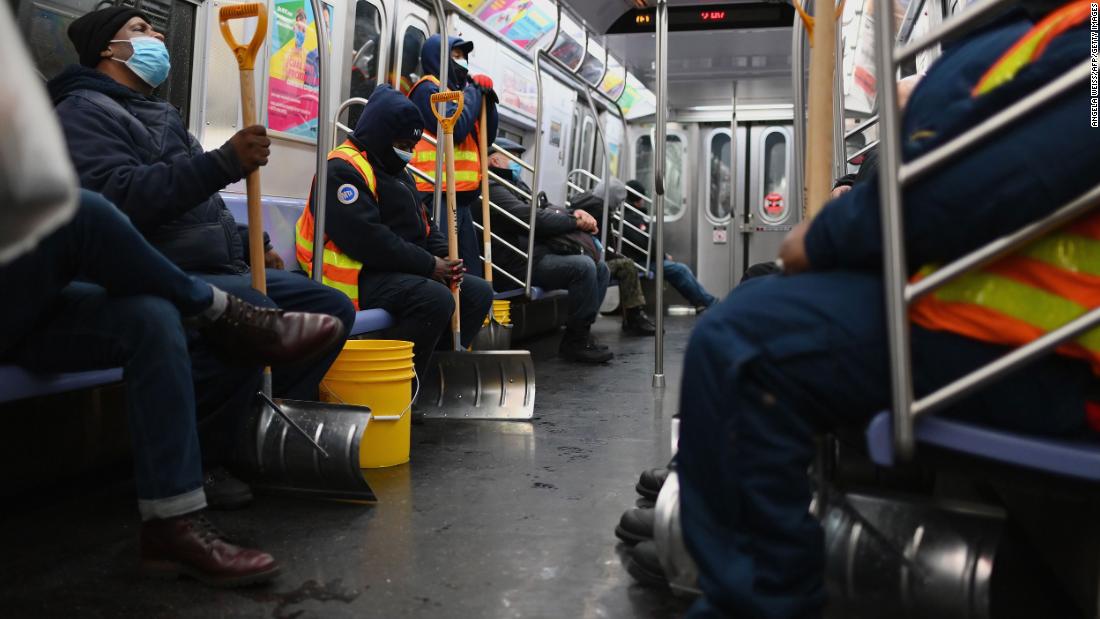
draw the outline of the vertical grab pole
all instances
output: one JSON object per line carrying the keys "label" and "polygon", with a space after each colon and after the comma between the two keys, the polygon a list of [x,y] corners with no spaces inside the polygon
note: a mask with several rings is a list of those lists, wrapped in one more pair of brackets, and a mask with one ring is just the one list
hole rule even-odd
{"label": "vertical grab pole", "polygon": [[600,227],[601,255],[600,260],[604,259],[606,253],[607,233],[607,226],[610,207],[610,181],[612,177],[610,170],[610,149],[596,107],[589,91],[585,89],[584,93],[589,109],[595,120],[597,132],[602,142],[605,162],[603,175],[604,195],[603,199],[604,205],[602,212]]}
{"label": "vertical grab pole", "polygon": [[[835,60],[833,94],[833,160],[834,166],[833,173],[834,179],[843,176],[847,171],[847,162],[845,138],[845,113],[843,89],[843,34],[839,27],[835,39],[835,50],[834,54]],[[844,15],[840,14],[836,16],[838,24]]]}
{"label": "vertical grab pole", "polygon": [[[806,28],[800,17],[796,13],[792,27],[792,49],[791,54],[792,76],[792,152],[790,193],[793,198],[791,208],[801,215],[805,215],[805,201],[804,178],[806,116],[805,111],[805,58]],[[751,205],[745,204],[746,214],[751,213]]]}
{"label": "vertical grab pole", "polygon": [[667,89],[667,43],[668,25],[667,0],[657,0],[656,15],[656,124],[654,168],[655,174],[654,184],[655,192],[653,208],[656,262],[656,325],[654,371],[652,382],[653,388],[663,388],[666,383],[664,371],[664,252],[663,223],[665,208],[666,127]]}
{"label": "vertical grab pole", "polygon": [[878,84],[878,105],[880,118],[879,167],[879,184],[884,255],[887,330],[889,339],[893,432],[895,453],[900,460],[905,461],[911,458],[914,450],[913,421],[910,412],[913,396],[908,318],[905,291],[907,270],[905,257],[901,194],[897,173],[901,162],[899,141],[900,131],[900,115],[898,110],[894,60],[893,0],[875,0],[876,75]]}
{"label": "vertical grab pole", "polygon": [[[439,74],[441,92],[449,90],[449,64],[450,56],[449,35],[447,29],[445,8],[442,0],[433,0],[433,7],[438,24],[441,40]],[[433,216],[438,226],[440,221],[442,206],[442,192],[444,183],[439,180],[443,179],[448,183],[453,181],[448,177],[444,177],[443,171],[444,147],[444,142],[442,138],[442,124],[437,122],[436,140],[435,179],[433,191]],[[446,109],[436,106],[437,115],[446,115]]]}
{"label": "vertical grab pole", "polygon": [[739,277],[736,272],[737,256],[741,248],[734,245],[734,238],[744,241],[745,237],[734,234],[732,228],[737,224],[737,182],[738,176],[737,169],[737,155],[739,151],[737,139],[737,83],[735,79],[731,84],[730,150],[730,182],[729,195],[730,229],[727,239],[730,248],[729,279],[729,291],[734,288]]}
{"label": "vertical grab pole", "polygon": [[532,292],[532,283],[534,260],[535,232],[540,184],[543,126],[543,79],[541,65],[543,54],[548,50],[553,49],[560,33],[561,17],[561,8],[560,3],[557,7],[557,14],[554,37],[546,47],[537,51],[534,58],[534,69],[536,81],[536,120],[531,191],[531,198],[528,233],[527,258],[527,265],[525,281],[525,295],[530,299]]}
{"label": "vertical grab pole", "polygon": [[330,133],[328,129],[329,91],[326,76],[328,61],[327,54],[329,50],[328,33],[324,27],[320,0],[311,0],[311,5],[314,16],[314,27],[318,43],[317,58],[318,80],[318,102],[316,147],[316,199],[313,206],[315,223],[313,247],[312,279],[318,283],[322,282],[323,272],[323,247],[324,247],[327,187],[327,164],[328,150],[325,143]]}

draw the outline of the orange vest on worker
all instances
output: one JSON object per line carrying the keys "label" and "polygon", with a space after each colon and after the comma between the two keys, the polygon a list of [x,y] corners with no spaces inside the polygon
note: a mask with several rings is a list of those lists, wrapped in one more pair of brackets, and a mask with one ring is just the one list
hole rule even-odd
{"label": "orange vest on worker", "polygon": [[[326,235],[322,259],[323,263],[322,283],[347,294],[358,311],[358,292],[359,274],[364,264],[345,254]],[[311,210],[312,194],[306,207],[296,224],[296,256],[300,267],[308,274],[312,274],[315,221]],[[345,142],[329,153],[328,160],[340,159],[347,162],[361,174],[367,188],[377,201],[377,182],[373,169],[366,156],[349,141]]]}
{"label": "orange vest on worker", "polygon": [[[476,139],[479,129],[479,124],[475,124],[475,128],[470,132],[462,143],[455,146],[455,192],[480,190],[481,168],[478,145]],[[411,165],[434,179],[436,171],[436,147],[422,138],[415,147]],[[408,93],[410,97],[415,89],[425,82],[430,82],[439,87],[440,83],[438,78],[430,74],[421,78]],[[416,176],[416,186],[418,190],[425,193],[434,191],[434,185]],[[425,130],[423,136],[435,139],[435,135]],[[444,175],[444,183],[441,188],[444,192],[447,188],[446,177]]]}
{"label": "orange vest on worker", "polygon": [[[912,322],[929,329],[952,332],[977,340],[1003,345],[1022,346],[1100,306],[1100,213],[1088,215],[1030,244],[1019,251],[988,266],[960,277],[918,300],[911,309]],[[982,77],[972,91],[972,96],[977,97],[1009,81],[1025,66],[1039,57],[1053,38],[1089,18],[1089,0],[1078,0],[1058,10],[1036,25],[1005,53]],[[1100,376],[1100,329],[1094,329],[1059,346],[1057,353],[1087,360]],[[918,281],[936,270],[934,266],[925,266],[913,279]]]}

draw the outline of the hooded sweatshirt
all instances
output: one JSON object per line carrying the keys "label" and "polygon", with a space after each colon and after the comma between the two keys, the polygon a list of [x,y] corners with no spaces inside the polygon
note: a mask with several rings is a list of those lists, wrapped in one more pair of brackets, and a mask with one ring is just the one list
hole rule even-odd
{"label": "hooded sweatshirt", "polygon": [[[372,94],[349,139],[366,157],[375,174],[377,198],[372,194],[362,176],[351,164],[340,159],[330,159],[328,167],[325,232],[342,252],[363,263],[362,273],[379,272],[399,272],[430,277],[435,268],[435,256],[444,257],[447,253],[447,242],[429,219],[412,178],[405,169],[406,164],[394,152],[393,143],[397,140],[418,138],[422,123],[419,112],[408,99],[387,85],[379,85]],[[316,196],[315,187],[311,191],[311,208]]]}
{"label": "hooded sweatshirt", "polygon": [[178,111],[166,101],[132,90],[94,69],[73,64],[47,83],[82,187],[101,193],[123,211],[154,246],[184,270],[214,273],[238,273],[246,271],[241,240],[236,224],[217,192],[242,177],[239,161],[229,144],[205,153],[196,139],[187,132]]}
{"label": "hooded sweatshirt", "polygon": [[[471,133],[477,141],[476,123],[479,119],[482,100],[482,93],[476,85],[469,81],[466,71],[459,68],[452,57],[449,62],[448,79],[450,89],[463,91],[463,110],[454,127],[454,142],[457,148]],[[434,135],[437,129],[437,124],[430,101],[432,95],[441,91],[433,83],[423,82],[409,93],[409,97],[419,110],[423,120],[422,129]],[[425,75],[432,75],[438,78],[441,37],[437,34],[428,38],[422,46],[421,55],[421,62]],[[491,146],[498,130],[498,116],[496,105],[489,102],[487,109],[487,135]],[[456,197],[459,206],[468,206],[480,194],[477,190],[457,192]],[[451,50],[466,43],[462,38],[451,36],[449,40]],[[446,112],[448,116],[454,113],[457,103],[449,103]]]}

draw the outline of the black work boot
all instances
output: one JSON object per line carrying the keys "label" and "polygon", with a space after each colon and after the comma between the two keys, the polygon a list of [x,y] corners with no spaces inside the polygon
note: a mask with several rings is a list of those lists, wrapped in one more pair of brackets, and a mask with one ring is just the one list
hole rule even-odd
{"label": "black work boot", "polygon": [[253,496],[250,488],[246,483],[232,475],[223,467],[214,467],[204,474],[203,487],[207,502],[208,509],[215,510],[233,510],[243,508],[252,502]]}
{"label": "black work boot", "polygon": [[651,320],[645,312],[643,307],[629,308],[625,311],[622,324],[622,329],[627,335],[650,336],[654,336],[656,332],[655,324]]}
{"label": "black work boot", "polygon": [[559,347],[559,355],[567,360],[588,363],[604,363],[610,361],[614,356],[611,351],[599,345],[588,329],[581,331],[574,331],[567,328]]}
{"label": "black work boot", "polygon": [[644,471],[640,474],[639,479],[636,485],[636,490],[642,497],[655,502],[668,476],[669,472],[669,468],[656,468]]}
{"label": "black work boot", "polygon": [[655,509],[634,508],[624,512],[615,530],[615,535],[624,542],[630,545],[634,545],[654,538],[655,520]]}
{"label": "black work boot", "polygon": [[626,567],[631,576],[642,586],[656,588],[663,588],[668,586],[668,580],[660,563],[655,542],[648,540],[639,543],[631,549],[625,561]]}

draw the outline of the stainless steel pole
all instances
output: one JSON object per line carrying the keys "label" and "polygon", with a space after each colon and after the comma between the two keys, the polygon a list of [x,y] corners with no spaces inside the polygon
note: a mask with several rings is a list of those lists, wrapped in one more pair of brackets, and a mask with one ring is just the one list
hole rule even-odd
{"label": "stainless steel pole", "polygon": [[311,6],[314,16],[314,26],[318,43],[317,58],[318,80],[318,99],[316,145],[316,199],[313,204],[315,225],[313,243],[312,279],[318,283],[322,282],[323,272],[323,253],[326,221],[325,217],[327,190],[327,164],[328,150],[326,146],[330,132],[328,128],[329,118],[329,84],[326,78],[329,46],[328,34],[324,26],[321,8],[322,4],[320,0],[311,0]]}
{"label": "stainless steel pole", "polygon": [[654,225],[653,229],[656,237],[655,260],[656,282],[656,325],[654,371],[652,382],[654,388],[663,388],[666,383],[664,371],[664,251],[663,224],[665,208],[666,139],[667,86],[667,51],[668,23],[667,0],[657,0],[656,11],[656,116],[654,166],[655,176],[654,180],[655,194],[653,209]]}
{"label": "stainless steel pole", "polygon": [[[836,44],[833,95],[834,124],[833,139],[834,153],[833,157],[834,171],[834,179],[838,178],[847,173],[845,134],[844,124],[845,114],[843,90],[844,64],[843,31],[837,33],[835,40]],[[842,15],[837,15],[839,21]]]}
{"label": "stainless steel pole", "polygon": [[729,202],[730,223],[727,233],[727,241],[730,255],[729,268],[728,290],[732,290],[736,284],[740,274],[736,273],[737,257],[741,248],[741,244],[745,239],[740,235],[734,233],[737,227],[737,180],[738,176],[737,157],[739,146],[737,140],[737,81],[732,81],[731,87],[730,150],[730,158],[729,169],[730,173]]}
{"label": "stainless steel pole", "polygon": [[889,342],[892,403],[893,437],[896,456],[902,461],[910,460],[914,451],[913,418],[910,413],[913,397],[909,333],[908,306],[905,299],[906,269],[901,190],[899,182],[900,152],[900,115],[897,104],[894,56],[893,0],[875,0],[876,77],[878,84],[878,105],[880,118],[879,167],[880,208],[882,219],[887,330]]}
{"label": "stainless steel pole", "polygon": [[604,206],[602,213],[600,227],[601,252],[600,259],[603,260],[606,254],[607,230],[609,211],[612,207],[610,203],[610,181],[612,177],[610,170],[610,148],[600,121],[600,117],[590,93],[586,89],[584,93],[589,109],[593,116],[598,134],[603,146],[605,164],[602,182],[604,186]]}
{"label": "stainless steel pole", "polygon": [[[441,39],[439,79],[441,91],[449,90],[449,67],[450,53],[449,38],[446,21],[446,12],[444,7],[443,0],[433,0],[433,6],[437,20]],[[453,179],[445,179],[443,171],[444,155],[444,141],[442,137],[442,124],[437,122],[437,128],[435,135],[437,139],[436,150],[435,179],[443,179],[447,182],[453,182]],[[437,225],[444,226],[440,221],[442,210],[442,191],[444,183],[436,182],[434,186],[433,199],[433,215]],[[445,117],[445,104],[441,103],[436,106]]]}

